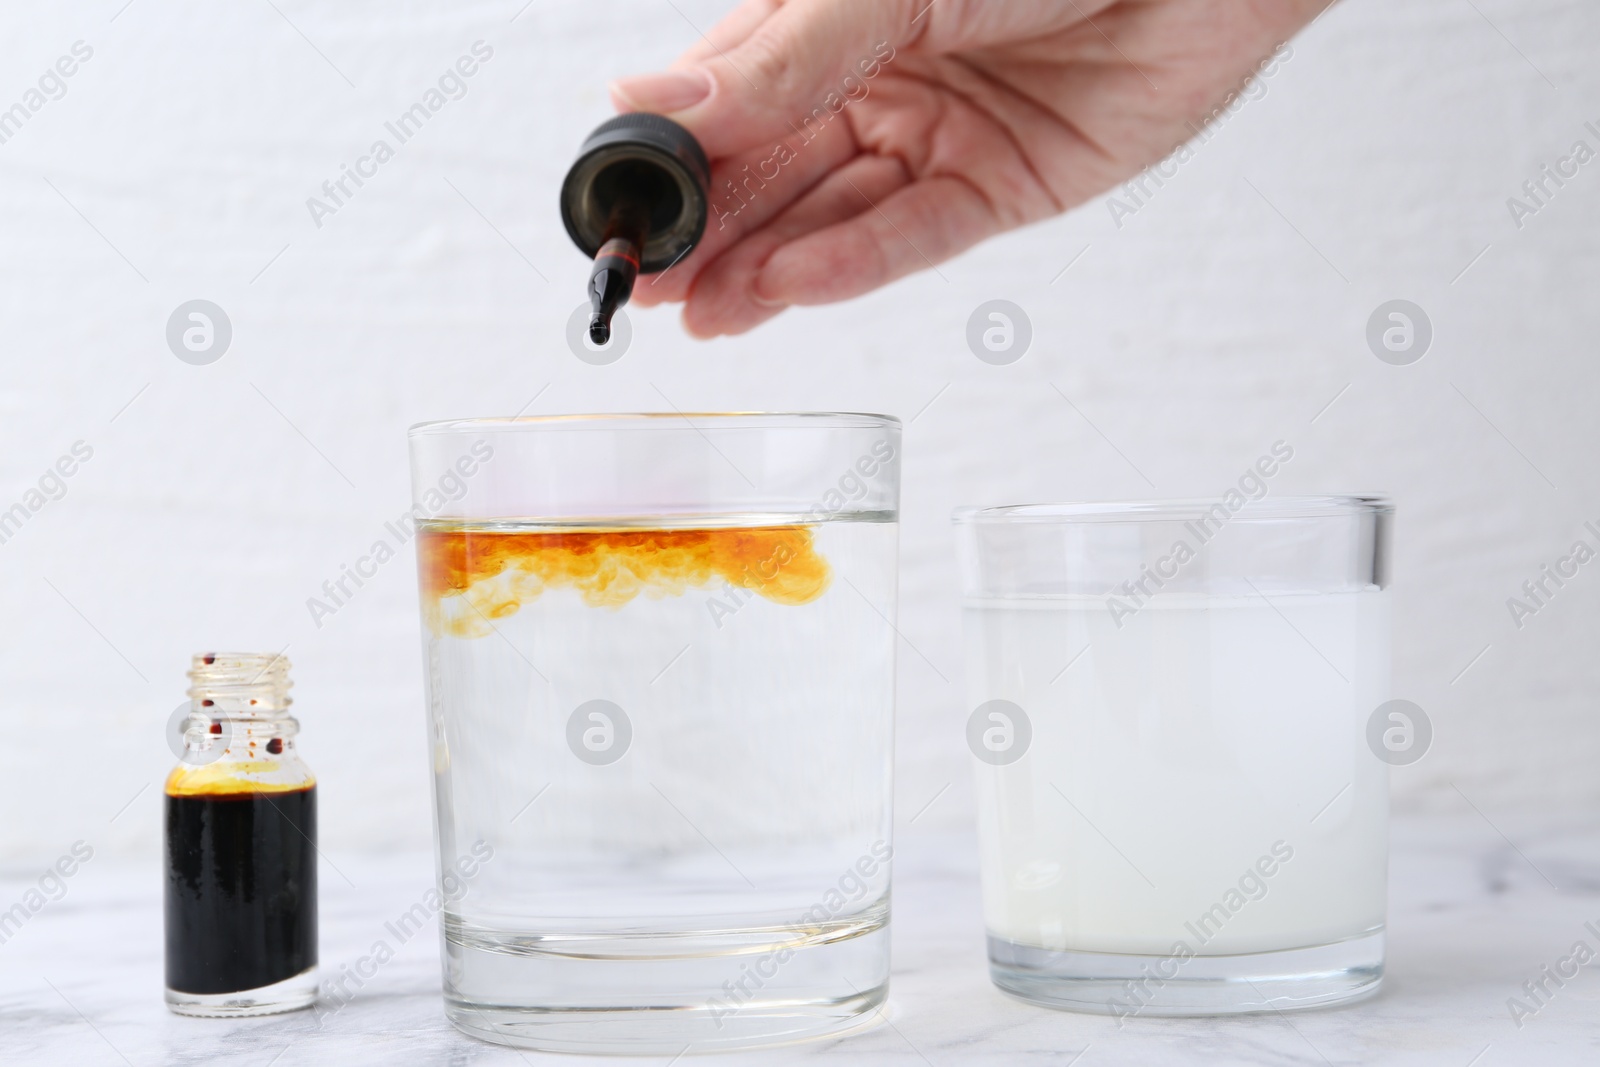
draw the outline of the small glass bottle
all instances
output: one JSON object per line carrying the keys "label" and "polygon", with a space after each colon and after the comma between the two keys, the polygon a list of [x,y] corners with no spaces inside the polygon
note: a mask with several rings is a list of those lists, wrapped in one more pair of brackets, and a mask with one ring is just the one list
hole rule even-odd
{"label": "small glass bottle", "polygon": [[165,900],[166,1002],[171,1010],[183,1015],[229,1017],[271,1014],[309,1007],[317,996],[317,949],[315,780],[293,747],[299,723],[289,715],[289,663],[282,655],[251,653],[205,653],[194,656],[182,758],[165,782]]}

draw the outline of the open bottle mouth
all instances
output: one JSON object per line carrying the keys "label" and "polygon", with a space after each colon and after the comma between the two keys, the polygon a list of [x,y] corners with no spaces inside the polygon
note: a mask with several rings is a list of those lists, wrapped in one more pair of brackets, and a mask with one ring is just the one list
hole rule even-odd
{"label": "open bottle mouth", "polygon": [[285,712],[294,701],[287,693],[292,685],[289,659],[281,653],[206,652],[194,655],[188,675],[191,683],[188,694],[196,711],[211,716],[271,717]]}

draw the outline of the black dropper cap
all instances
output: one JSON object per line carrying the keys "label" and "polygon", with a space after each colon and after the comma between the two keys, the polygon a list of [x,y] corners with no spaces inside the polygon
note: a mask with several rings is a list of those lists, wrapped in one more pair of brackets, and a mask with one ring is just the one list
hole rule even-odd
{"label": "black dropper cap", "polygon": [[703,235],[708,215],[709,164],[699,144],[687,130],[661,115],[635,112],[615,117],[598,126],[586,139],[562,186],[560,206],[563,222],[575,245],[594,261],[588,288],[592,309],[590,340],[603,345],[609,338],[611,317],[630,297],[636,274],[662,272],[689,253]]}

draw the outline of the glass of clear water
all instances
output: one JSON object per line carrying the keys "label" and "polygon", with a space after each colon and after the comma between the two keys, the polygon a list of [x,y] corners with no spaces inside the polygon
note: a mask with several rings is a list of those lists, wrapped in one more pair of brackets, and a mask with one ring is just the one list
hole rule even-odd
{"label": "glass of clear water", "polygon": [[1261,498],[1233,493],[1219,501],[1041,505],[961,510],[955,515],[962,547],[969,703],[967,737],[976,768],[984,903],[992,978],[1001,989],[1037,1004],[1127,1017],[1277,1010],[1340,1003],[1375,993],[1383,975],[1389,762],[1377,740],[1389,726],[1388,501],[1371,497]]}
{"label": "glass of clear water", "polygon": [[852,414],[684,414],[480,419],[419,425],[410,434],[426,681],[434,776],[446,1011],[457,1028],[491,1041],[544,1050],[672,1055],[792,1041],[862,1026],[887,995],[891,834],[891,765],[900,425],[893,417]]}

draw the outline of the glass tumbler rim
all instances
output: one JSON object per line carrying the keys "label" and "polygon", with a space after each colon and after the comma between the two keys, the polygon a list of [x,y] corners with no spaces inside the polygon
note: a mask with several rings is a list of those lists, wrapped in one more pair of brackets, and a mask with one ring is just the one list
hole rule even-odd
{"label": "glass tumbler rim", "polygon": [[[952,513],[952,522],[957,525],[1055,524],[1177,522],[1198,518],[1217,506],[1225,506],[1220,499],[1195,497],[1110,501],[1076,501],[957,507]],[[1392,498],[1377,494],[1280,495],[1245,502],[1231,517],[1230,522],[1264,522],[1326,518],[1364,513],[1392,514],[1395,510]]]}
{"label": "glass tumbler rim", "polygon": [[902,420],[892,415],[862,412],[754,411],[672,411],[668,412],[632,412],[480,417],[427,421],[411,425],[407,431],[410,438],[452,433],[554,430],[582,431],[586,430],[615,431],[656,429],[671,422],[686,423],[697,429],[691,419],[714,423],[713,429],[772,429],[785,428],[844,429],[880,426],[899,428]]}

